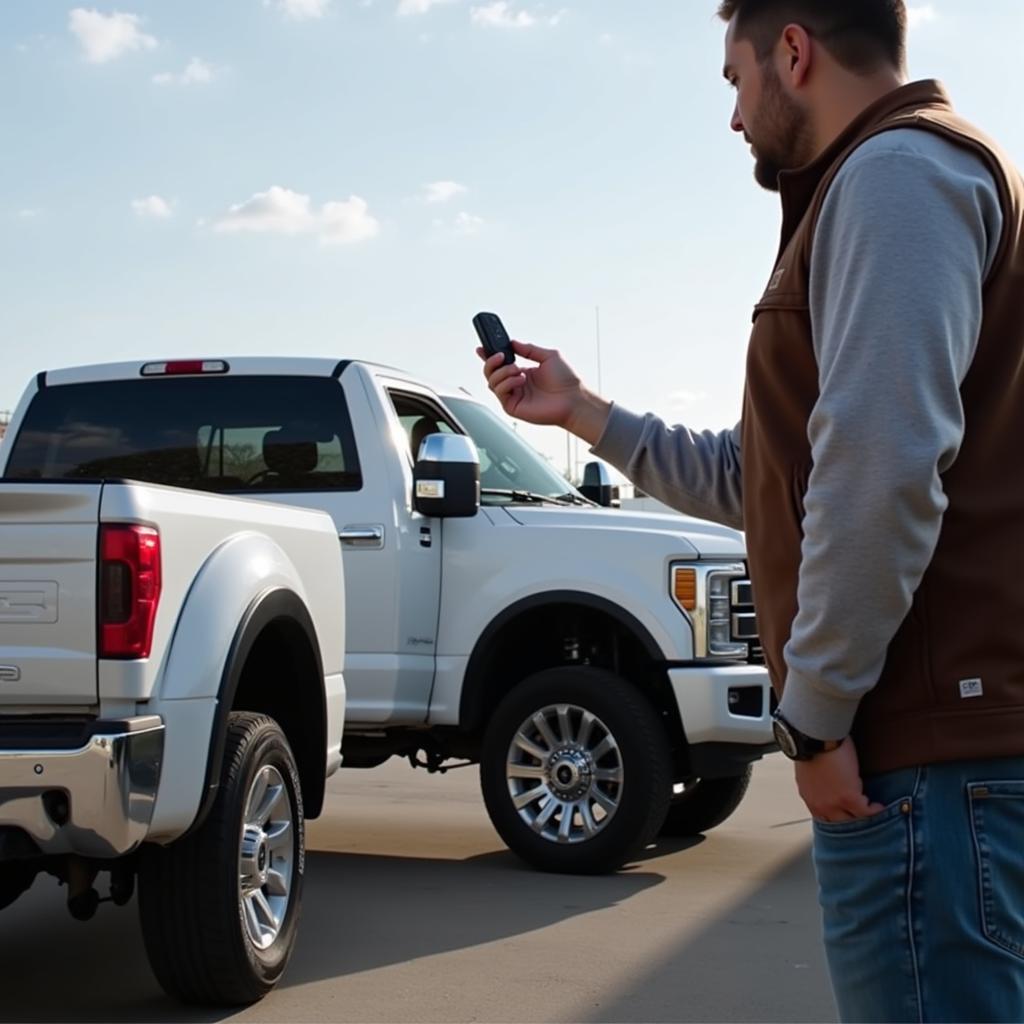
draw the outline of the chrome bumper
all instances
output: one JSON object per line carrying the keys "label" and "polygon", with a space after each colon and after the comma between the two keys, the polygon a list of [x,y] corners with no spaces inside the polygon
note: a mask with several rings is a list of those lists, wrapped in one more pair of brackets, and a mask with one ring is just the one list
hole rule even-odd
{"label": "chrome bumper", "polygon": [[88,742],[76,749],[0,749],[0,827],[14,827],[26,833],[44,854],[72,854],[100,858],[116,857],[131,851],[144,840],[153,812],[160,776],[164,742],[164,725],[158,716],[151,716],[94,724]]}

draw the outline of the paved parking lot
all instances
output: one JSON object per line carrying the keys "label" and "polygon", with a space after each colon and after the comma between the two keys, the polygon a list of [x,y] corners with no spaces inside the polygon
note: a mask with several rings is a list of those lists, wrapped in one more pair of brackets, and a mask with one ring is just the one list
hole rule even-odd
{"label": "paved parking lot", "polygon": [[63,893],[48,876],[0,917],[0,1020],[389,1021],[825,1021],[835,1019],[819,943],[806,813],[792,792],[791,767],[778,755],[760,764],[745,804],[730,822],[698,842],[662,845],[613,878],[543,876],[526,870],[500,846],[482,808],[474,768],[432,777],[396,762],[370,772],[343,772],[332,781],[327,814],[312,826],[301,938],[282,987],[260,1005],[236,1014],[190,1013],[163,998],[147,967],[133,905],[121,911],[104,905],[92,924],[76,924],[63,910]]}

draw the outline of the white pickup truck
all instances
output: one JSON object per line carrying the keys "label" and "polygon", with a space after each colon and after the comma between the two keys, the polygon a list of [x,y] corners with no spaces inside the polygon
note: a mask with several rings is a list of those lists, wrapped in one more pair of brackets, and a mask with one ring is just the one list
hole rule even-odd
{"label": "white pickup truck", "polygon": [[[400,371],[364,362],[290,358],[241,358],[161,364],[97,366],[51,372],[31,385],[12,421],[5,475],[27,479],[125,478],[316,508],[332,516],[344,559],[347,705],[343,749],[345,767],[371,768],[396,755],[434,771],[479,762],[483,796],[493,823],[507,845],[535,867],[564,872],[614,871],[661,831],[681,835],[710,829],[734,811],[746,788],[751,764],[772,748],[768,675],[763,667],[741,534],[710,524],[614,511],[587,500],[486,406],[461,391],[435,388]],[[336,561],[325,557],[319,575],[325,587],[341,580]]]}
{"label": "white pickup truck", "polygon": [[[304,871],[304,820],[321,812],[326,778],[339,767],[345,703],[343,566],[336,531],[326,514],[125,480],[171,476],[180,451],[146,451],[147,468],[96,462],[145,426],[146,402],[108,403],[107,392],[43,386],[43,377],[34,386],[0,455],[0,704],[0,908],[15,900],[44,871],[68,885],[68,909],[81,920],[92,916],[101,897],[94,886],[99,872],[110,872],[109,900],[127,904],[137,881],[143,937],[155,975],[169,993],[190,1003],[233,1004],[257,1000],[279,980],[296,939]],[[293,411],[270,400],[260,413],[265,417]]]}

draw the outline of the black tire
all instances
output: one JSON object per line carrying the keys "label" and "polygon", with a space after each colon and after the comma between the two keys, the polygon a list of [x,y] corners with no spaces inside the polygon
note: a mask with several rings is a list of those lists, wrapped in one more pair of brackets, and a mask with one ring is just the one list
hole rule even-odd
{"label": "black tire", "polygon": [[748,765],[741,775],[710,779],[699,779],[687,785],[683,793],[673,797],[660,834],[664,836],[677,837],[692,836],[706,832],[720,825],[732,815],[741,803],[747,791],[752,774],[753,765]]}
{"label": "black tire", "polygon": [[0,865],[0,911],[13,903],[25,892],[30,888],[34,881],[38,871],[34,863],[26,861],[10,861]]}
{"label": "black tire", "polygon": [[[480,772],[483,797],[493,825],[508,847],[531,866],[544,871],[577,874],[597,874],[615,871],[633,858],[654,839],[666,813],[671,793],[671,761],[665,729],[652,705],[636,687],[610,671],[587,667],[564,667],[542,671],[519,684],[502,700],[487,728],[482,749]],[[591,713],[618,744],[618,752],[600,757],[595,767],[607,766],[607,758],[620,759],[621,784],[605,783],[618,802],[615,810],[592,836],[561,843],[536,832],[515,807],[506,768],[514,735],[537,711],[560,705],[568,705]],[[583,815],[576,809],[569,815],[570,827],[583,829]],[[563,816],[556,811],[550,822],[561,821]],[[582,734],[576,717],[576,736]]]}
{"label": "black tire", "polygon": [[[197,831],[166,847],[144,846],[139,866],[139,908],[145,947],[154,973],[167,994],[185,1003],[215,1006],[233,1006],[253,1003],[266,995],[280,979],[295,944],[301,902],[304,867],[304,820],[300,784],[293,754],[278,724],[266,716],[245,712],[230,713],[219,789],[209,816]],[[292,825],[290,898],[276,939],[262,951],[250,937],[245,923],[240,883],[240,847],[246,804],[257,773],[269,766],[279,773],[289,798]]]}

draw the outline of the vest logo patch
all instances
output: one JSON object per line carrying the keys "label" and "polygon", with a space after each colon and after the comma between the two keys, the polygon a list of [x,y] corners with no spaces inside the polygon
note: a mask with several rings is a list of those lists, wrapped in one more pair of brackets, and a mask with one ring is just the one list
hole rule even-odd
{"label": "vest logo patch", "polygon": [[787,269],[781,266],[776,271],[772,277],[767,289],[770,292],[778,289],[781,284]]}
{"label": "vest logo patch", "polygon": [[983,686],[981,678],[969,679],[960,681],[959,685],[960,695],[962,699],[966,699],[983,696]]}

